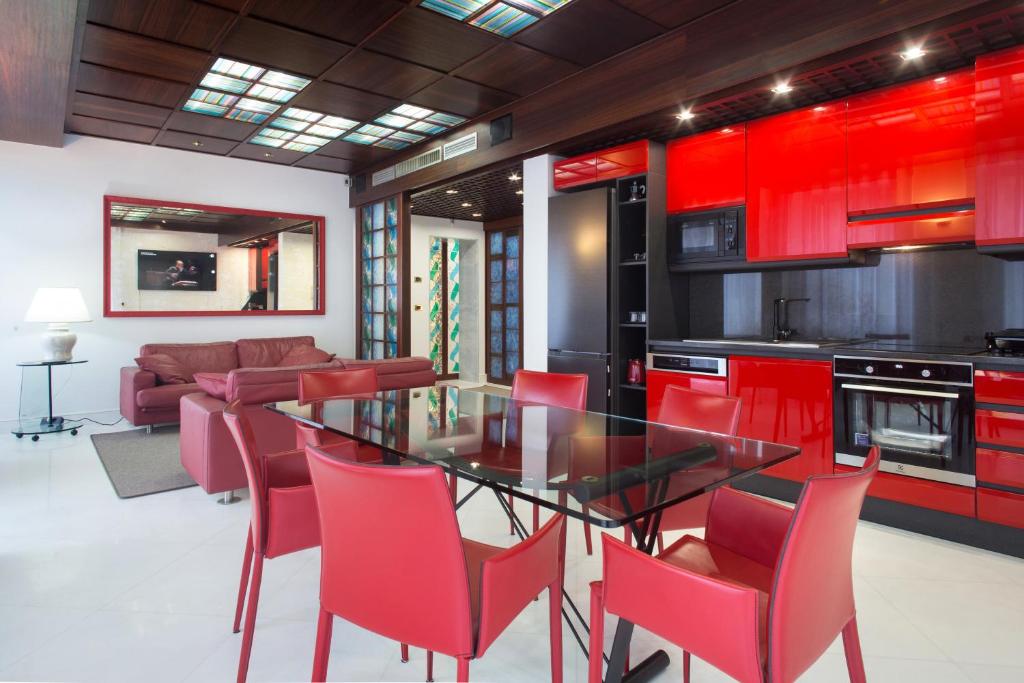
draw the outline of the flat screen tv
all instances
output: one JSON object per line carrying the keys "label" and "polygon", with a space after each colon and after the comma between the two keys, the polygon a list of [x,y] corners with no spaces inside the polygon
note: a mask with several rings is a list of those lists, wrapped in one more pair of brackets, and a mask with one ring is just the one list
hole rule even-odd
{"label": "flat screen tv", "polygon": [[217,259],[215,253],[207,252],[164,251],[144,249],[138,249],[138,290],[216,291],[216,271]]}

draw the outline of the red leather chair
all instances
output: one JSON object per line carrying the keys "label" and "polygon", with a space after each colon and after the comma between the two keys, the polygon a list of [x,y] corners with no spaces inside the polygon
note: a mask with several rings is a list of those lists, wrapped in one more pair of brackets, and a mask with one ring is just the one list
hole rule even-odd
{"label": "red leather chair", "polygon": [[[511,392],[511,398],[518,401],[535,403],[581,411],[586,410],[588,378],[586,374],[552,373],[519,369],[515,372]],[[539,506],[534,505],[533,514],[533,531],[539,528]],[[508,502],[511,510],[514,502],[513,496],[509,495]],[[510,520],[510,533],[514,533],[514,525]]]}
{"label": "red leather chair", "polygon": [[653,558],[604,534],[604,581],[591,583],[591,641],[589,682],[601,681],[604,611],[611,612],[684,648],[684,682],[689,680],[690,652],[741,682],[789,683],[798,679],[842,633],[850,681],[864,683],[865,676],[857,631],[851,565],[854,535],[866,491],[878,468],[879,450],[873,447],[862,470],[847,474],[810,476],[794,509],[723,487],[713,491],[704,541],[687,535]]}
{"label": "red leather chair", "polygon": [[557,514],[541,530],[509,550],[463,539],[442,469],[432,466],[384,467],[336,460],[316,447],[305,448],[318,503],[321,529],[323,533],[320,608],[312,681],[325,681],[334,615],[377,633],[428,650],[428,680],[431,676],[432,653],[436,651],[458,658],[457,681],[468,681],[469,660],[480,657],[508,625],[546,587],[549,592],[552,681],[562,681],[561,624],[561,593],[564,571],[564,518]]}
{"label": "red leather chair", "polygon": [[[259,455],[254,431],[240,399],[225,405],[223,413],[225,423],[241,454],[251,498],[251,518],[246,542],[233,631],[238,633],[247,590],[249,594],[237,679],[241,683],[246,679],[255,623],[264,560],[320,545],[320,533],[315,496],[311,483],[305,456],[302,450],[287,451],[263,456]],[[350,444],[351,456],[355,457],[354,444]]]}
{"label": "red leather chair", "polygon": [[[305,403],[331,398],[361,394],[374,394],[380,389],[376,370],[373,366],[356,369],[300,372],[298,378],[298,402]],[[334,433],[297,422],[295,422],[299,449],[309,445],[332,449],[332,455],[339,455],[333,451],[334,444],[345,443],[353,443],[351,440]],[[371,446],[357,446],[359,460],[363,462],[381,461],[380,450]]]}

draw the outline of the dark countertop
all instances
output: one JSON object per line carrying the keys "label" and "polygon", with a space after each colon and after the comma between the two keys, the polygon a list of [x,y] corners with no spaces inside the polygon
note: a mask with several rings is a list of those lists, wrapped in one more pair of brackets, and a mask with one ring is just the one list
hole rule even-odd
{"label": "dark countertop", "polygon": [[848,345],[813,348],[799,348],[758,344],[722,343],[676,340],[648,340],[649,350],[713,356],[754,356],[831,361],[836,356],[851,355],[869,357],[964,362],[973,363],[976,369],[1024,371],[1024,357],[991,355],[983,351],[964,348],[903,343],[895,344],[871,341],[854,342]]}

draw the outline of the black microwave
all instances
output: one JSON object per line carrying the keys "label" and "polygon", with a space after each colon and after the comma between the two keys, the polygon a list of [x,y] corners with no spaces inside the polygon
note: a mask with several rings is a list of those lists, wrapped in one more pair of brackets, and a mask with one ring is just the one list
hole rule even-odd
{"label": "black microwave", "polygon": [[668,217],[667,234],[667,254],[670,265],[683,266],[689,264],[728,261],[741,261],[745,259],[745,211],[742,206],[700,212],[675,214]]}

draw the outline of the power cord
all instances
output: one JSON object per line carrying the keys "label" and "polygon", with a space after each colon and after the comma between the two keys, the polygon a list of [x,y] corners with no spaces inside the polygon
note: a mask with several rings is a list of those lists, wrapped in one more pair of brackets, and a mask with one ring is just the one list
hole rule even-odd
{"label": "power cord", "polygon": [[126,419],[122,416],[116,421],[112,423],[106,423],[95,420],[87,417],[70,418],[76,421],[85,421],[90,422],[97,425],[111,427],[109,426],[114,426],[124,421]]}

